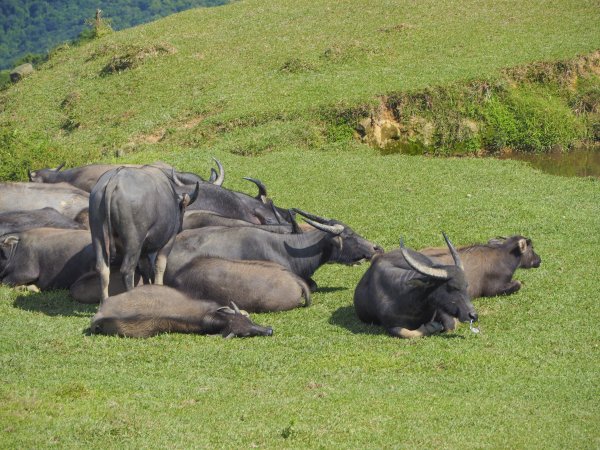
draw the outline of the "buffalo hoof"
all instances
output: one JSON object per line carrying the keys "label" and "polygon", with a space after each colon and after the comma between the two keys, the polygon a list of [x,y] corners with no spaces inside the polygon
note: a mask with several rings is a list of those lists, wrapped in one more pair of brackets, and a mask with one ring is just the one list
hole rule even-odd
{"label": "buffalo hoof", "polygon": [[37,286],[32,284],[33,285],[22,285],[17,287],[17,290],[20,290],[28,292],[40,293],[41,291]]}
{"label": "buffalo hoof", "polygon": [[425,324],[424,325],[425,330],[428,335],[435,334],[442,332],[444,330],[444,326],[440,322],[434,321],[432,321]]}

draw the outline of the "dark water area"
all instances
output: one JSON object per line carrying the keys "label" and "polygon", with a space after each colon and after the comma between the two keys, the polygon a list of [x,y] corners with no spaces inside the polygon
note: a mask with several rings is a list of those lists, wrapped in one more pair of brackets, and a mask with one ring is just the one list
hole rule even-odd
{"label": "dark water area", "polygon": [[593,177],[600,178],[600,145],[579,146],[568,151],[555,151],[544,153],[522,153],[516,152],[512,154],[500,156],[500,159],[509,159],[523,161],[528,163],[532,166],[550,174],[571,177]]}

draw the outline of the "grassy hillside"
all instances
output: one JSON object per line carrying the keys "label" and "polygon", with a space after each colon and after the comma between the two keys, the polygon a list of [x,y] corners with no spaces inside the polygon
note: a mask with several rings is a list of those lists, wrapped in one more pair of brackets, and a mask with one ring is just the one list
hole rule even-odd
{"label": "grassy hillside", "polygon": [[364,2],[358,7],[355,2],[267,1],[241,1],[223,8],[190,10],[147,25],[116,33],[79,48],[58,50],[39,72],[8,90],[1,96],[0,137],[3,142],[4,159],[19,158],[19,165],[2,177],[25,176],[22,166],[61,160],[76,163],[154,147],[164,152],[185,148],[217,148],[241,154],[257,154],[284,148],[308,148],[344,145],[353,133],[347,125],[349,119],[368,116],[369,106],[378,104],[380,95],[405,92],[472,79],[487,79],[499,76],[500,69],[534,61],[570,58],[600,48],[600,11],[595,1],[567,1],[484,2],[465,0],[458,2],[408,2],[400,1]]}
{"label": "grassy hillside", "polygon": [[[293,151],[253,158],[217,153],[230,173],[228,185],[242,188],[241,175],[262,177],[280,205],[297,206],[348,222],[359,233],[389,249],[397,247],[400,235],[411,248],[444,244],[439,230],[446,230],[456,244],[483,241],[493,236],[521,233],[532,238],[543,263],[539,269],[519,270],[516,277],[525,283],[522,290],[514,296],[474,300],[480,316],[481,334],[473,335],[464,324],[453,334],[409,342],[388,337],[381,328],[360,323],[352,311],[353,289],[367,267],[324,266],[315,275],[321,288],[313,297],[313,306],[284,313],[253,315],[256,322],[273,326],[276,334],[270,338],[227,340],[216,337],[165,335],[146,340],[125,339],[84,335],[95,308],[71,302],[66,293],[26,294],[0,287],[0,443],[6,448],[61,446],[67,447],[332,448],[597,448],[600,442],[598,393],[598,268],[600,260],[599,214],[600,182],[590,179],[568,179],[543,174],[517,162],[482,159],[439,159],[393,155],[379,158],[374,151]],[[206,173],[210,158],[203,152],[179,152],[168,155],[166,161]],[[136,157],[148,162],[162,155],[144,152]]]}

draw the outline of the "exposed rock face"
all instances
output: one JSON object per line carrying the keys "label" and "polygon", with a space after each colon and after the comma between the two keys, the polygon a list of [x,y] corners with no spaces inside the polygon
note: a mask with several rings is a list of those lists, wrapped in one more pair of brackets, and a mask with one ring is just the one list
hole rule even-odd
{"label": "exposed rock face", "polygon": [[15,83],[34,72],[34,69],[31,63],[27,63],[18,66],[10,72],[10,78],[13,83]]}
{"label": "exposed rock face", "polygon": [[433,145],[433,140],[435,129],[435,125],[431,122],[420,116],[409,116],[405,122],[401,122],[398,118],[401,116],[400,112],[389,106],[386,98],[382,98],[379,106],[376,111],[371,114],[371,116],[360,121],[356,129],[362,141],[372,146],[384,149],[392,147],[417,145],[421,148]]}

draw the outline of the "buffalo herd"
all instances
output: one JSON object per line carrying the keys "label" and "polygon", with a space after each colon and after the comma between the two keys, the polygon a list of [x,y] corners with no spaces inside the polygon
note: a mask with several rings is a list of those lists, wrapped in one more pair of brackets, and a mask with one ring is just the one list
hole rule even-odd
{"label": "buffalo herd", "polygon": [[24,286],[32,290],[68,289],[75,301],[100,304],[90,326],[90,332],[133,337],[147,337],[166,332],[220,334],[224,337],[271,336],[274,330],[252,323],[248,313],[283,311],[311,305],[311,292],[318,288],[312,276],[321,265],[328,263],[351,265],[366,261],[372,262],[353,293],[355,313],[362,322],[383,326],[392,337],[413,338],[453,330],[459,322],[474,322],[479,319],[471,298],[511,294],[521,289],[521,282],[512,279],[517,268],[538,268],[541,262],[529,238],[520,235],[492,239],[485,243],[456,248],[444,233],[445,247],[416,250],[405,247],[402,238],[398,249],[385,252],[341,221],[326,218],[295,208],[281,208],[272,202],[262,181],[245,177],[259,190],[255,197],[223,187],[224,167],[215,159],[217,167],[206,180],[191,172],[181,172],[163,161],[147,165],[115,165],[95,164],[64,170],[60,167],[29,171],[29,182],[0,182],[0,282],[12,286]]}

